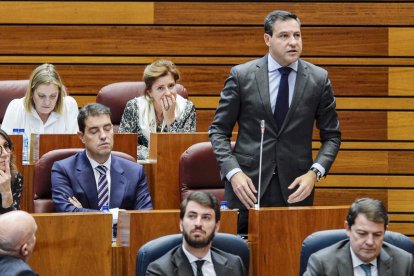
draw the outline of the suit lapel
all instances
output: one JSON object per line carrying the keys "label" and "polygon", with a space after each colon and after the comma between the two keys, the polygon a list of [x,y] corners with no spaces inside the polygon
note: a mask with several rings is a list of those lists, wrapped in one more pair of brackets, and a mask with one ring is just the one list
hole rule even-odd
{"label": "suit lapel", "polygon": [[215,270],[217,275],[227,275],[232,274],[232,270],[231,268],[227,266],[227,258],[226,258],[223,256],[214,251],[212,247],[211,251],[212,259],[214,267]]}
{"label": "suit lapel", "polygon": [[78,185],[84,190],[85,195],[87,195],[88,202],[88,206],[83,206],[83,208],[98,209],[98,199],[96,183],[94,173],[91,165],[86,155],[86,151],[80,152],[80,154],[76,163],[76,169],[75,167],[76,172]]}
{"label": "suit lapel", "polygon": [[305,92],[305,88],[308,80],[309,75],[307,71],[308,69],[300,59],[299,58],[298,64],[298,68],[295,85],[295,89],[294,89],[292,101],[284,122],[281,128],[281,132],[283,130],[289,122],[290,118],[295,116],[293,115]]}
{"label": "suit lapel", "polygon": [[112,155],[111,156],[112,160],[111,161],[111,181],[110,202],[110,208],[119,207],[121,206],[124,197],[125,191],[127,185],[126,184],[127,179],[124,176],[124,171],[120,165],[119,164],[117,158]]}
{"label": "suit lapel", "polygon": [[184,253],[182,249],[182,245],[180,244],[177,249],[172,255],[171,260],[175,268],[174,275],[193,275],[193,271],[188,259]]}
{"label": "suit lapel", "polygon": [[378,259],[378,264],[377,264],[379,269],[378,271],[380,276],[391,276],[392,274],[391,267],[392,269],[392,259],[388,253],[383,249],[381,249],[380,255]]}
{"label": "suit lapel", "polygon": [[350,245],[349,241],[348,241],[339,248],[338,249],[338,253],[336,258],[337,260],[338,276],[345,275],[353,275],[353,271],[352,260],[350,249]]}
{"label": "suit lapel", "polygon": [[271,118],[270,120],[266,120],[266,123],[271,122],[275,129],[278,129],[276,122],[274,118],[272,109],[271,108],[270,97],[269,86],[268,63],[267,61],[268,57],[266,54],[257,64],[256,63],[257,69],[255,73],[256,82],[260,97],[267,115],[267,117]]}

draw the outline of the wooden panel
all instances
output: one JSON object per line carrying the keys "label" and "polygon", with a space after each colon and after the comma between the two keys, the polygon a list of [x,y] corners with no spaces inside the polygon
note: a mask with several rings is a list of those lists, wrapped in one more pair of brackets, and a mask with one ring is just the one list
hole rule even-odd
{"label": "wooden panel", "polygon": [[350,188],[354,187],[361,188],[414,188],[414,175],[361,175],[357,174],[347,175],[341,175],[331,174],[322,181],[316,184],[317,187],[327,187]]}
{"label": "wooden panel", "polygon": [[389,88],[388,88],[390,96],[413,96],[414,78],[414,68],[400,67],[391,67],[387,70],[389,70]]}
{"label": "wooden panel", "polygon": [[414,112],[389,112],[387,116],[388,126],[388,140],[414,140]]}
{"label": "wooden panel", "polygon": [[375,173],[384,174],[388,173],[390,169],[388,165],[388,151],[369,151],[369,155],[367,151],[339,151],[336,159],[329,173],[351,173],[360,174]]}
{"label": "wooden panel", "polygon": [[[33,54],[54,55],[58,54],[73,55],[124,55],[172,55],[215,55],[248,56],[256,55],[261,56],[266,53],[267,48],[262,39],[263,35],[262,27],[198,27],[184,26],[180,27],[158,26],[150,27],[144,26],[25,26],[0,26],[0,35],[2,39],[0,46],[0,54]],[[303,28],[304,56],[316,55],[321,56],[338,56],[338,49],[341,49],[341,56],[388,56],[388,33],[386,28],[332,28],[310,27]],[[399,56],[404,56],[411,51],[399,51]],[[322,41],[334,41],[337,43],[319,43]],[[36,36],[31,35],[36,32]]]}
{"label": "wooden panel", "polygon": [[[414,98],[379,98],[357,97],[337,97],[337,110],[351,110],[353,109],[358,110],[414,110]],[[197,108],[208,109],[216,109],[219,103],[220,97],[194,96],[190,96],[189,99],[194,103]]]}
{"label": "wooden panel", "polygon": [[146,3],[140,2],[136,3],[126,2],[80,2],[76,1],[68,2],[61,2],[57,1],[51,2],[29,1],[28,2],[10,1],[2,1],[0,12],[0,23],[5,24],[153,24],[154,3],[150,2]]}
{"label": "wooden panel", "polygon": [[178,174],[179,170],[179,159],[182,153],[189,147],[195,143],[209,141],[207,133],[171,133],[167,134],[151,133],[150,140],[150,149],[149,160],[156,160],[154,167],[154,176],[151,176],[154,180],[152,184],[153,187],[152,202],[155,209],[171,209],[178,208],[181,201],[180,197],[179,182],[179,178]]}
{"label": "wooden panel", "polygon": [[[90,65],[76,64],[57,64],[57,68],[69,93],[78,95],[83,94],[87,95],[96,94],[104,86],[110,83],[124,81],[137,81],[141,80],[143,71],[146,64],[129,65],[115,64]],[[336,96],[387,96],[388,90],[388,69],[384,67],[333,66],[329,65],[323,67],[328,71]],[[173,58],[172,60],[178,62],[178,67],[181,73],[181,78],[180,82],[185,86],[191,95],[198,95],[219,96],[225,80],[228,76],[231,68],[234,64],[222,65],[211,65],[197,64],[197,60],[193,61],[194,65],[179,64],[181,59]],[[36,64],[0,64],[0,80],[21,79],[28,79],[31,72],[36,66]],[[392,74],[395,80],[407,77],[407,68],[393,68]],[[152,62],[156,58],[151,58],[148,63]]]}
{"label": "wooden panel", "polygon": [[330,229],[344,228],[343,227],[347,211],[347,207],[300,207],[278,208],[262,208],[259,210],[249,209],[249,241],[251,248],[252,271],[253,275],[299,275],[299,267],[301,247],[303,240],[310,234],[316,231]]}
{"label": "wooden panel", "polygon": [[[111,64],[121,65],[126,64],[148,64],[154,61],[156,57],[135,55],[113,56],[109,56],[95,55],[91,56],[73,55],[64,55],[66,56],[52,55],[43,56],[35,55],[0,55],[0,63],[9,64],[17,63],[20,64],[40,64],[46,62],[52,63],[81,64],[100,64],[104,65]],[[336,56],[326,57],[321,57],[303,56],[302,58],[312,63],[323,66],[331,65],[336,66],[340,65],[355,66],[414,66],[414,60],[409,57],[340,57]],[[177,64],[193,64],[216,65],[235,65],[247,62],[256,57],[219,56],[174,56],[171,54],[162,57],[172,60]],[[257,57],[263,56],[266,53],[264,52]]]}
{"label": "wooden panel", "polygon": [[[117,245],[120,246],[127,247],[128,253],[126,263],[128,266],[128,275],[132,276],[135,275],[136,260],[136,256],[139,248],[147,242],[156,238],[166,235],[180,233],[179,224],[179,210],[171,210],[133,211],[120,210],[118,221],[118,230]],[[237,220],[238,212],[230,210],[223,212],[222,211],[220,232],[235,234],[237,233]]]}
{"label": "wooden panel", "polygon": [[[55,149],[68,148],[84,148],[84,145],[77,134],[41,134],[39,141],[39,157],[48,152]],[[136,134],[122,134],[114,133],[114,143],[113,150],[127,153],[136,159],[137,157],[137,138]]]}
{"label": "wooden panel", "polygon": [[414,212],[414,190],[389,190],[388,193],[388,207],[389,205],[388,211],[391,212]]}
{"label": "wooden panel", "polygon": [[[339,3],[308,3],[300,1],[300,3],[281,2],[277,4],[277,9],[286,10],[296,13],[300,18],[303,25],[412,25],[412,19],[414,16],[413,5],[400,3],[345,3],[342,1]],[[263,20],[269,12],[275,9],[274,3],[208,3],[182,2],[171,4],[166,2],[155,3],[155,24],[226,24],[253,25],[262,24]],[[404,16],[394,16],[400,14],[404,10]]]}
{"label": "wooden panel", "polygon": [[402,56],[400,55],[414,56],[414,29],[412,28],[390,28],[389,31],[389,56]]}
{"label": "wooden panel", "polygon": [[39,229],[36,234],[37,240],[36,246],[33,254],[28,262],[39,275],[49,276],[58,275],[100,275],[107,276],[111,275],[111,260],[112,216],[100,213],[62,213],[58,214],[33,214]]}
{"label": "wooden panel", "polygon": [[405,235],[410,236],[414,235],[414,225],[411,223],[390,223],[388,227],[388,230],[392,231],[399,232]]}
{"label": "wooden panel", "polygon": [[389,153],[389,172],[395,174],[413,174],[414,172],[413,168],[414,162],[414,151],[392,151],[390,152]]}
{"label": "wooden panel", "polygon": [[345,205],[350,206],[356,199],[364,197],[368,197],[378,199],[382,201],[386,204],[387,202],[387,190],[373,189],[372,190],[366,189],[351,189],[347,188],[343,189],[321,189],[317,188],[315,192],[314,206],[322,206],[341,205]]}

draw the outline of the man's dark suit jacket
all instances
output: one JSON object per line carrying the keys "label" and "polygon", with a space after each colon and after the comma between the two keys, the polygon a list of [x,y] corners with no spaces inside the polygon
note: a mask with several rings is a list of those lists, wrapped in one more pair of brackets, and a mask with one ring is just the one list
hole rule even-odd
{"label": "man's dark suit jacket", "polygon": [[[348,239],[346,239],[331,246],[323,249],[311,255],[309,259],[307,269],[303,276],[325,276],[323,275],[336,276],[353,275],[353,270],[352,259],[350,249],[350,243]],[[384,242],[383,247],[377,260],[378,269],[379,269],[378,273],[382,276],[413,276],[413,256],[407,252],[388,243]]]}
{"label": "man's dark suit jacket", "polygon": [[[151,275],[168,276],[193,276],[194,274],[191,265],[182,248],[182,244],[172,249],[163,256],[149,265],[146,274],[147,276]],[[211,250],[213,264],[217,276],[243,276],[247,275],[241,259],[240,257],[212,247]]]}
{"label": "man's dark suit jacket", "polygon": [[[314,162],[319,163],[328,172],[339,150],[341,133],[336,111],[336,102],[327,71],[303,60],[299,60],[295,88],[291,104],[281,129],[278,128],[271,109],[268,74],[268,59],[267,55],[262,58],[240,65],[233,67],[222,92],[220,101],[212,124],[209,129],[209,134],[220,169],[221,175],[223,179],[232,169],[239,168],[250,177],[257,188],[259,172],[260,145],[261,137],[260,124],[261,120],[265,120],[266,125],[263,145],[262,178],[261,197],[270,183],[274,172],[276,172],[285,201],[294,191],[287,188],[297,177],[307,172]],[[234,193],[231,186],[226,183],[225,196],[231,208],[246,209]],[[314,161],[312,157],[312,134],[315,120],[320,133],[321,147]],[[236,121],[238,125],[238,133],[234,151],[230,148],[230,140]],[[313,192],[309,197],[295,205],[313,205]]]}
{"label": "man's dark suit jacket", "polygon": [[38,275],[38,274],[34,272],[28,264],[22,260],[22,259],[11,256],[0,256],[0,275],[3,276],[34,276]]}
{"label": "man's dark suit jacket", "polygon": [[[52,185],[52,196],[56,211],[61,212],[96,212],[98,209],[98,198],[96,182],[93,170],[84,150],[74,156],[55,162],[52,168],[52,175],[51,179]],[[129,210],[148,209],[152,209],[151,198],[147,188],[146,176],[143,168],[141,165],[119,157],[111,155],[111,171],[110,208],[117,208]],[[75,196],[82,205],[83,208],[76,207],[68,201],[68,196]]]}

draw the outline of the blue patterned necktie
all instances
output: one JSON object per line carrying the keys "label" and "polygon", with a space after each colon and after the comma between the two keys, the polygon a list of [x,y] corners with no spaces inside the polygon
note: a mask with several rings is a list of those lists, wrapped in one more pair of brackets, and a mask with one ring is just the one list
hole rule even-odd
{"label": "blue patterned necktie", "polygon": [[197,271],[196,275],[199,276],[203,276],[202,267],[205,261],[206,260],[197,260],[199,261],[195,261],[197,267]]}
{"label": "blue patterned necktie", "polygon": [[360,266],[365,273],[365,276],[371,276],[371,264],[361,264]]}
{"label": "blue patterned necktie", "polygon": [[287,113],[289,109],[289,87],[288,78],[292,68],[288,67],[282,67],[277,70],[280,72],[281,76],[278,92],[274,114],[275,119],[280,130],[280,128],[281,128]]}
{"label": "blue patterned necktie", "polygon": [[100,165],[96,167],[96,169],[99,173],[98,184],[98,207],[100,211],[104,205],[109,205],[109,192],[108,183],[106,175],[107,167],[103,165]]}

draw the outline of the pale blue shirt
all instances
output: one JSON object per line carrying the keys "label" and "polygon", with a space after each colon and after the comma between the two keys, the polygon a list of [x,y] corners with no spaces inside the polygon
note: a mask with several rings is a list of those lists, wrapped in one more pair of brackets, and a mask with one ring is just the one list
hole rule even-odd
{"label": "pale blue shirt", "polygon": [[[364,271],[360,266],[362,264],[366,264],[360,260],[355,254],[352,249],[352,247],[350,247],[352,262],[353,266],[354,276],[366,276],[365,272]],[[372,264],[371,269],[371,276],[378,276],[377,259],[375,258],[374,260],[370,262]]]}
{"label": "pale blue shirt", "polygon": [[199,260],[205,260],[201,269],[204,276],[216,276],[216,273],[214,269],[214,265],[212,261],[211,253],[210,249],[207,254],[201,259],[198,258],[193,255],[187,250],[185,248],[183,244],[182,247],[184,253],[187,257],[190,263],[193,270],[195,276],[197,275],[197,267],[195,262]]}

